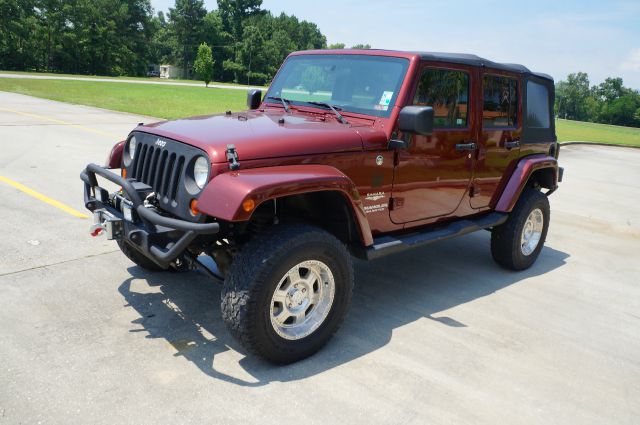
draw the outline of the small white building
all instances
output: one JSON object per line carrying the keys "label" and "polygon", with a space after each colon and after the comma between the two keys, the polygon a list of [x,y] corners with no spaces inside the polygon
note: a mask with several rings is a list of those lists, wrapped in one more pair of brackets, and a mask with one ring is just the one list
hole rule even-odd
{"label": "small white building", "polygon": [[183,76],[183,72],[182,68],[177,66],[171,65],[160,65],[160,78],[167,78],[165,79],[174,78],[182,78]]}

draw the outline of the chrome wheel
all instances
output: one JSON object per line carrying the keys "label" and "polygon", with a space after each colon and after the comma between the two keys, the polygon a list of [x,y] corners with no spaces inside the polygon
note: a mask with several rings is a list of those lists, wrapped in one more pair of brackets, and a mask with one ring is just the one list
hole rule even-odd
{"label": "chrome wheel", "polygon": [[523,255],[527,256],[533,253],[539,244],[542,235],[544,224],[544,217],[541,209],[535,208],[528,216],[524,224],[521,236],[521,251]]}
{"label": "chrome wheel", "polygon": [[296,340],[301,339],[316,331],[325,320],[333,303],[335,291],[335,281],[332,273],[328,266],[322,262],[314,260],[309,260],[298,264],[290,269],[280,280],[271,299],[270,316],[272,326],[278,335],[289,340]]}

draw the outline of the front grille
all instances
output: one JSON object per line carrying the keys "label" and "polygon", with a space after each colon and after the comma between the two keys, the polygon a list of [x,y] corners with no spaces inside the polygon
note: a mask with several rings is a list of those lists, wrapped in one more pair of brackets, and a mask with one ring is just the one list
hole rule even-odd
{"label": "front grille", "polygon": [[157,197],[162,199],[165,203],[175,201],[184,167],[185,161],[185,156],[169,151],[166,146],[162,148],[144,144],[139,148],[139,152],[133,162],[130,176],[152,187]]}
{"label": "front grille", "polygon": [[[189,208],[190,199],[196,194],[189,192],[185,178],[187,165],[192,163],[197,156],[206,155],[203,151],[195,147],[149,134],[136,132],[135,136],[138,143],[135,157],[127,170],[127,176],[150,186],[154,191],[161,208],[173,213],[183,218],[192,219]],[[163,143],[155,143],[159,141]]]}

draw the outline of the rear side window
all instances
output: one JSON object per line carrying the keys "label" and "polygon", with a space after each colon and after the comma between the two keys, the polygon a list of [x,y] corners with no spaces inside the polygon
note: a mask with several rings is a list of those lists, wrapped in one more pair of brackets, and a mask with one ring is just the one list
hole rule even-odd
{"label": "rear side window", "polygon": [[469,75],[462,71],[427,68],[423,71],[414,99],[413,104],[423,106],[432,106],[434,110],[434,128],[467,128],[468,111]]}
{"label": "rear side window", "polygon": [[547,87],[541,84],[536,83],[532,81],[528,81],[527,84],[526,98],[527,108],[527,127],[550,129],[549,95]]}
{"label": "rear side window", "polygon": [[483,128],[494,128],[515,127],[517,124],[518,102],[517,79],[508,77],[491,75],[485,75],[483,81]]}

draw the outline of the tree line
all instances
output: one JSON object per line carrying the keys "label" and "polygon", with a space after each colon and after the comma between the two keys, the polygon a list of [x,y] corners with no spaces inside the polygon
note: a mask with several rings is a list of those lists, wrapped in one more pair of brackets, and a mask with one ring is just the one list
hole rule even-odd
{"label": "tree line", "polygon": [[[207,11],[202,0],[177,0],[168,13],[154,12],[149,0],[0,0],[0,69],[117,76],[145,76],[151,64],[174,64],[183,68],[183,77],[251,84],[268,84],[286,56],[292,51],[329,48],[342,49],[347,47],[341,43],[327,46],[326,38],[315,24],[284,13],[277,16],[262,8],[262,0],[218,0],[216,10]],[[624,86],[621,78],[608,78],[601,84],[591,86],[587,73],[578,72],[557,83],[555,111],[559,118],[640,127],[640,92]],[[365,49],[372,47],[365,43],[351,47]],[[200,49],[200,59],[195,60]]]}
{"label": "tree line", "polygon": [[558,117],[575,120],[635,127],[640,127],[640,92],[624,86],[622,78],[608,78],[598,85],[590,85],[587,73],[579,72],[577,73],[569,74],[566,80],[560,81],[556,84],[555,112]]}
{"label": "tree line", "polygon": [[[204,42],[211,50],[212,63],[211,78],[218,81],[234,81],[239,83],[264,84],[269,82],[285,57],[292,51],[328,48],[326,38],[315,24],[284,13],[275,16],[262,8],[262,0],[218,0],[218,9],[207,11],[202,0],[177,0],[168,13],[154,12],[149,0],[0,0],[0,70],[26,70],[116,76],[122,75],[141,76],[147,74],[149,64],[172,64],[182,67],[186,78],[192,78],[198,48]],[[328,47],[345,48],[344,43]],[[353,47],[366,48],[371,46],[359,45]]]}

